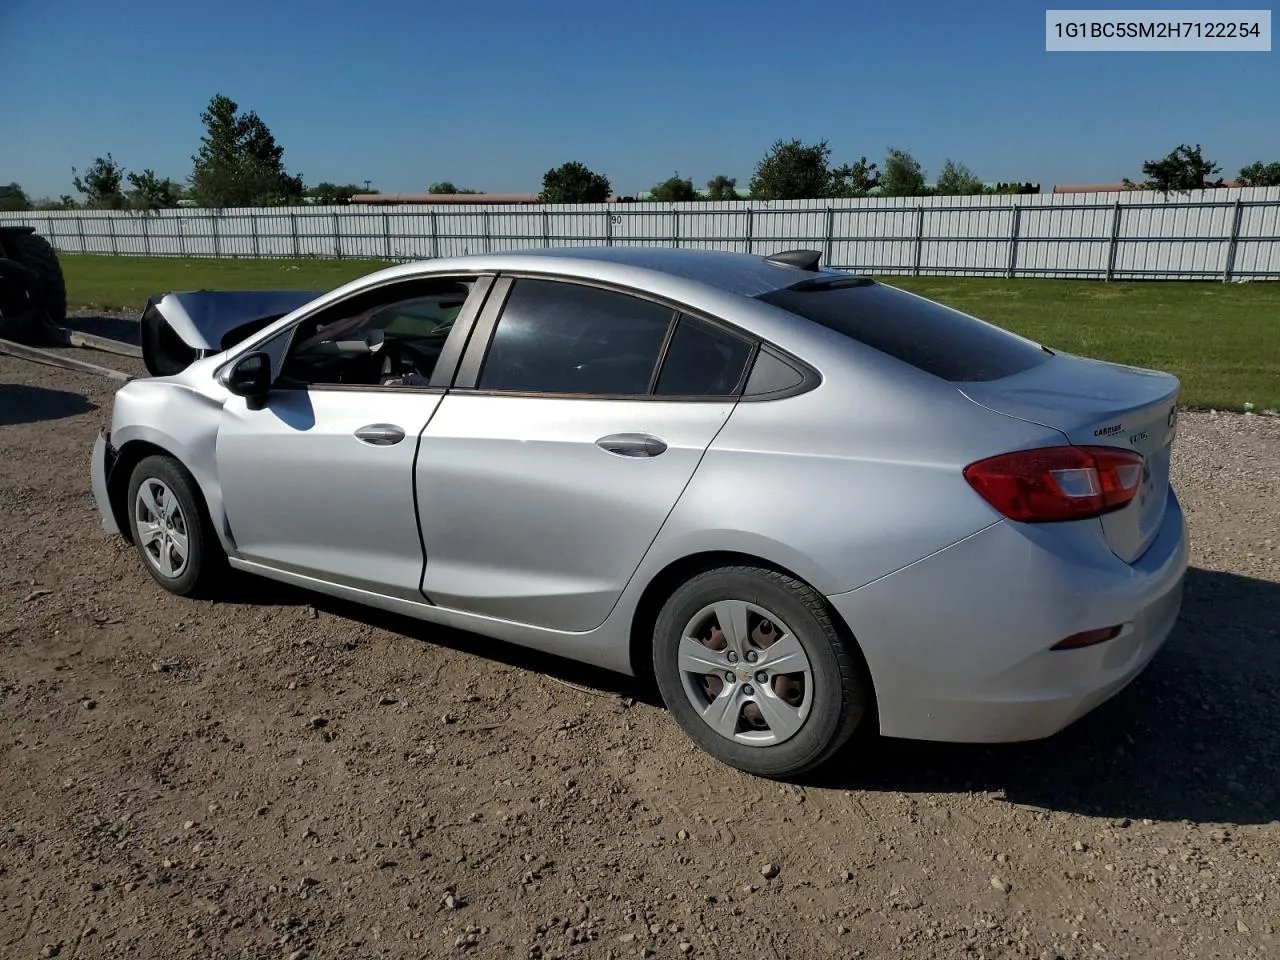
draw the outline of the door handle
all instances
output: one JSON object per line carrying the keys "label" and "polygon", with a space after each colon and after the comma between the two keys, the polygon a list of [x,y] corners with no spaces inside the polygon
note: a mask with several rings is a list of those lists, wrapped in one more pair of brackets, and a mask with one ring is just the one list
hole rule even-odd
{"label": "door handle", "polygon": [[401,441],[405,437],[405,432],[399,425],[380,423],[363,426],[355,431],[355,437],[365,443],[372,445],[392,445]]}
{"label": "door handle", "polygon": [[659,438],[650,435],[625,433],[606,436],[596,441],[597,445],[606,451],[620,456],[641,458],[658,456],[667,450],[667,444]]}

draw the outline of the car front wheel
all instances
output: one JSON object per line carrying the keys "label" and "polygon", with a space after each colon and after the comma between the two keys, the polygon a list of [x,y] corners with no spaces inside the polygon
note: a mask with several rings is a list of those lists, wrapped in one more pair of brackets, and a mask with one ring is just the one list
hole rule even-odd
{"label": "car front wheel", "polygon": [[848,741],[867,711],[871,687],[853,642],[833,621],[822,596],[799,580],[772,570],[744,566],[721,568],[694,575],[671,595],[660,613],[655,630],[653,653],[655,677],[667,707],[686,734],[711,755],[745,772],[766,777],[791,777],[818,767]]}
{"label": "car front wheel", "polygon": [[142,459],[132,471],[128,489],[129,518],[134,543],[149,574],[166,590],[182,596],[194,596],[206,593],[221,570],[221,549],[206,519],[206,512],[193,479],[177,461],[169,457],[156,455]]}

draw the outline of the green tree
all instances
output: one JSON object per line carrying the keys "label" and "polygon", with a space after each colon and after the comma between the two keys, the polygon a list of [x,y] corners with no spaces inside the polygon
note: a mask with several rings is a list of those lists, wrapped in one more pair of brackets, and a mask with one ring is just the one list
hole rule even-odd
{"label": "green tree", "polygon": [[207,132],[201,139],[201,148],[193,158],[193,170],[190,181],[192,198],[202,205],[212,207],[281,205],[300,201],[304,189],[301,176],[290,175],[284,168],[283,151],[268,127],[255,112],[240,113],[238,103],[220,94],[214,96],[201,116]]}
{"label": "green tree", "polygon": [[72,196],[67,194],[63,194],[59,198],[55,199],[48,197],[42,197],[35,201],[33,205],[35,210],[73,210],[78,208],[78,204]]}
{"label": "green tree", "polygon": [[462,188],[458,187],[451,181],[445,181],[432,183],[428,188],[428,193],[435,195],[447,195],[451,194],[462,195],[476,195],[482,192],[468,188]]}
{"label": "green tree", "polygon": [[13,212],[26,211],[32,209],[32,202],[22,187],[16,183],[11,183],[7,186],[0,186],[0,211]]}
{"label": "green tree", "polygon": [[324,205],[344,205],[348,203],[351,197],[357,194],[368,193],[377,194],[377,190],[366,190],[361,186],[354,184],[340,185],[329,182],[321,182],[305,191],[305,196],[309,197]]}
{"label": "green tree", "polygon": [[895,197],[918,197],[926,194],[924,172],[921,166],[908,151],[890,147],[888,152],[879,184],[883,195]]}
{"label": "green tree", "polygon": [[[1182,143],[1162,159],[1143,162],[1142,169],[1146,179],[1143,185],[1148,189],[1159,190],[1165,193],[1185,191],[1222,186],[1222,179],[1210,180],[1213,175],[1221,171],[1217,164],[1204,158],[1199,143],[1194,148]],[[1132,182],[1125,180],[1126,186]]]}
{"label": "green tree", "polygon": [[183,192],[180,184],[168,178],[160,178],[151,169],[145,169],[140,173],[129,173],[127,179],[133,188],[129,193],[128,200],[130,206],[136,209],[162,209],[175,207]]}
{"label": "green tree", "polygon": [[73,166],[73,184],[76,190],[85,196],[87,207],[95,209],[120,209],[126,206],[126,200],[121,187],[124,176],[123,168],[115,162],[109,152],[105,158],[97,157],[87,170],[82,178]]}
{"label": "green tree", "polygon": [[832,176],[828,166],[830,150],[826,140],[808,146],[797,139],[787,141],[777,140],[758,164],[750,182],[750,194],[753,199],[784,200],[821,198],[830,196],[832,187]]}
{"label": "green tree", "polygon": [[651,191],[651,199],[660,202],[672,202],[693,201],[699,199],[691,179],[681,179],[677,173],[661,183],[654,185]]}
{"label": "green tree", "polygon": [[865,156],[852,164],[845,164],[831,171],[832,182],[831,195],[836,197],[855,198],[867,196],[872,188],[878,185],[879,181],[878,169],[875,163],[868,164]]}
{"label": "green tree", "polygon": [[709,201],[731,201],[740,199],[736,186],[736,179],[722,174],[712,177],[706,184],[706,196]]}
{"label": "green tree", "polygon": [[1245,186],[1255,187],[1280,186],[1280,162],[1264,163],[1259,161],[1241,168],[1238,180]]}
{"label": "green tree", "polygon": [[976,195],[984,192],[984,185],[968,167],[962,163],[953,162],[949,157],[945,161],[935,183],[935,193],[944,196],[957,196]]}
{"label": "green tree", "polygon": [[548,171],[544,174],[541,200],[547,203],[598,203],[607,201],[611,192],[611,186],[607,177],[592,171],[580,162],[570,161]]}

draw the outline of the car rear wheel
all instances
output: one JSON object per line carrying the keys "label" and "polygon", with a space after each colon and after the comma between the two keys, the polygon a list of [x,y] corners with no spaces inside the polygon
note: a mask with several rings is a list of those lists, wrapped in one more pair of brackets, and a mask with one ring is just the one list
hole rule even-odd
{"label": "car rear wheel", "polygon": [[157,455],[144,458],[133,470],[128,487],[129,517],[133,541],[149,574],[166,590],[182,596],[195,596],[207,593],[220,573],[224,559],[194,481],[180,463],[169,457]]}
{"label": "car rear wheel", "polygon": [[772,570],[744,566],[720,568],[696,575],[679,587],[666,602],[656,624],[653,648],[655,678],[668,709],[686,734],[711,755],[750,774],[769,777],[792,777],[819,766],[849,740],[867,710],[871,687],[853,641],[835,624],[821,595],[799,580]]}

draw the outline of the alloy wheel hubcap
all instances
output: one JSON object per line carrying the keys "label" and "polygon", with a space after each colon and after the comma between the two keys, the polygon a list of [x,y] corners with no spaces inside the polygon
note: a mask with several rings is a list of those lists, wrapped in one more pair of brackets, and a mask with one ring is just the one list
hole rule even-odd
{"label": "alloy wheel hubcap", "polygon": [[768,610],[747,601],[723,600],[701,609],[685,626],[679,648],[678,665],[685,694],[702,719],[721,736],[744,745],[762,747],[778,744],[797,734],[807,718],[812,707],[812,668],[804,649],[789,628]]}
{"label": "alloy wheel hubcap", "polygon": [[163,481],[149,477],[140,486],[135,503],[135,514],[138,540],[145,556],[152,567],[164,577],[172,579],[182,576],[188,564],[188,529],[185,517],[176,497]]}

